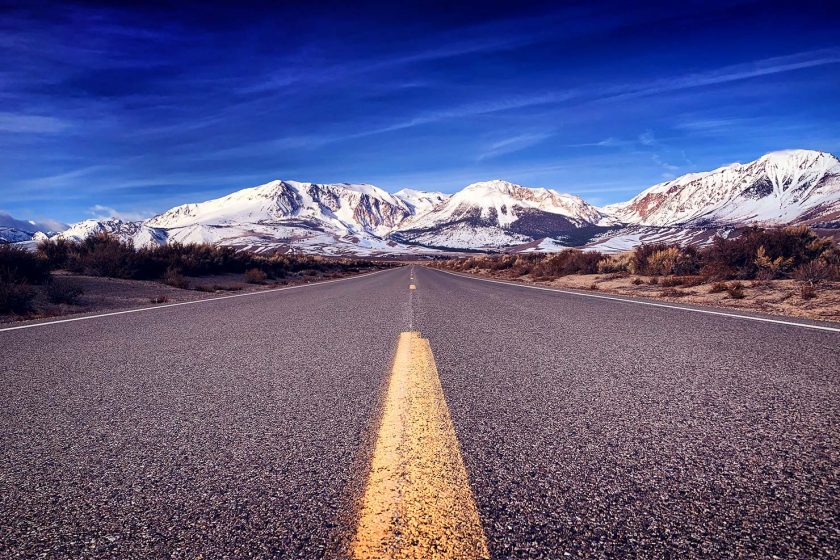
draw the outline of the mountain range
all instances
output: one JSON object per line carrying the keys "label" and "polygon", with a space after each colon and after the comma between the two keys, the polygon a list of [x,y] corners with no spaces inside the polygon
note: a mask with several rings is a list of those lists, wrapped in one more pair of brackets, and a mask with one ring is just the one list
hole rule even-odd
{"label": "mountain range", "polygon": [[40,222],[16,219],[7,213],[0,212],[0,243],[11,243],[30,240],[34,238],[41,239],[54,235],[65,230],[68,226],[59,222],[49,221],[51,220]]}
{"label": "mountain range", "polygon": [[[717,234],[727,234],[744,225],[772,226],[804,223],[835,236],[840,236],[840,160],[830,153],[806,150],[775,151],[747,164],[734,163],[705,173],[692,173],[651,187],[628,201],[599,208],[578,197],[543,188],[529,188],[500,180],[473,183],[453,195],[404,189],[393,194],[368,184],[321,184],[277,180],[204,202],[181,205],[144,221],[86,220],[59,232],[29,232],[29,239],[41,234],[79,240],[98,232],[108,232],[139,245],[208,242],[257,251],[296,251],[333,255],[363,255],[367,256],[474,251],[550,251],[572,246],[611,251],[624,250],[642,242],[659,241],[703,244]],[[14,242],[27,236],[18,234]]]}

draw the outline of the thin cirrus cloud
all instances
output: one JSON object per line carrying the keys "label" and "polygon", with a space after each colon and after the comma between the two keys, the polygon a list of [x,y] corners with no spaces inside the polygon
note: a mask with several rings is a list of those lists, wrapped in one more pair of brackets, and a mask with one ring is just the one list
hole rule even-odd
{"label": "thin cirrus cloud", "polygon": [[489,145],[487,150],[480,154],[476,160],[482,161],[508,154],[512,154],[538,144],[551,137],[552,133],[545,132],[537,133],[523,134],[497,141]]}
{"label": "thin cirrus cloud", "polygon": [[0,132],[19,134],[55,134],[63,132],[72,127],[70,123],[57,117],[22,113],[4,112],[0,112]]}
{"label": "thin cirrus cloud", "polygon": [[642,97],[688,89],[710,86],[809,68],[840,63],[840,49],[822,49],[818,50],[801,52],[789,55],[756,60],[748,63],[743,63],[726,66],[710,71],[695,73],[658,80],[637,85],[627,84],[612,91],[606,90],[600,100],[606,101]]}
{"label": "thin cirrus cloud", "polygon": [[[267,151],[283,148],[313,148],[344,141],[382,134],[450,120],[544,105],[561,105],[566,108],[593,103],[614,102],[632,98],[651,96],[688,89],[710,86],[820,66],[840,63],[840,50],[824,49],[765,59],[723,67],[707,72],[690,74],[641,83],[628,83],[600,88],[580,89],[557,92],[545,92],[523,96],[516,96],[503,100],[491,100],[420,113],[409,119],[404,119],[385,125],[345,134],[339,133],[287,137],[221,151],[215,155],[254,155],[261,147]],[[608,138],[599,142],[573,144],[579,147],[591,146],[614,147],[623,142]],[[638,141],[645,143],[647,138],[643,135]],[[493,156],[491,149],[483,159]]]}

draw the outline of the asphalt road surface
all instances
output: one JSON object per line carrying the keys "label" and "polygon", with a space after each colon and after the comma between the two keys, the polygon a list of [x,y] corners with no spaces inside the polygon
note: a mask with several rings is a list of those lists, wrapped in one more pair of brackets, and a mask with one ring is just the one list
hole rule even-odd
{"label": "asphalt road surface", "polygon": [[354,530],[353,508],[367,476],[369,453],[399,333],[418,329],[430,344],[490,552],[494,558],[632,557],[655,558],[836,558],[840,549],[840,332],[503,285],[414,266],[416,290],[409,290],[411,266],[328,284],[0,332],[0,558],[314,558],[336,555]]}

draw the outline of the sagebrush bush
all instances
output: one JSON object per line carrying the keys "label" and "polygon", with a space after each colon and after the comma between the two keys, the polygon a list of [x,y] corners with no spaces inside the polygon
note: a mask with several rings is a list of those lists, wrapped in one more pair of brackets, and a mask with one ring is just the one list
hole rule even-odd
{"label": "sagebrush bush", "polygon": [[686,276],[681,276],[682,282],[683,287],[694,287],[699,286],[705,283],[705,279],[701,276],[697,275],[690,275]]}
{"label": "sagebrush bush", "polygon": [[816,287],[812,285],[808,284],[801,286],[799,296],[804,300],[808,300],[813,299],[817,297],[817,292]]}
{"label": "sagebrush bush", "polygon": [[28,284],[39,284],[48,280],[50,276],[50,268],[49,261],[35,253],[11,244],[0,244],[0,282],[4,282]]}
{"label": "sagebrush bush", "polygon": [[819,259],[813,261],[800,264],[792,273],[792,278],[814,285],[829,279],[833,276],[832,268],[825,259]]}
{"label": "sagebrush bush", "polygon": [[673,275],[680,252],[679,247],[669,247],[664,249],[658,250],[651,254],[647,259],[646,269],[649,274],[658,275]]}
{"label": "sagebrush bush", "polygon": [[84,294],[84,290],[79,283],[71,280],[56,278],[46,286],[46,295],[49,302],[56,304],[64,304],[77,305],[81,296]]}
{"label": "sagebrush bush", "polygon": [[731,299],[743,299],[745,296],[744,287],[742,283],[737,281],[728,285],[726,289],[727,293]]}
{"label": "sagebrush bush", "polygon": [[0,313],[15,313],[20,314],[28,312],[32,310],[32,302],[35,296],[35,292],[26,282],[13,282],[2,280],[0,283]]}
{"label": "sagebrush bush", "polygon": [[656,253],[668,249],[667,245],[659,243],[660,244],[643,244],[635,248],[632,254],[631,260],[632,262],[632,270],[637,274],[648,275],[652,274],[649,268],[649,258]]}
{"label": "sagebrush bush", "polygon": [[634,262],[632,253],[619,253],[621,254],[616,254],[604,256],[598,263],[597,268],[597,273],[634,273],[635,271]]}
{"label": "sagebrush bush", "polygon": [[587,252],[574,249],[568,249],[547,256],[537,263],[534,267],[533,274],[537,276],[552,277],[559,277],[574,274],[594,274],[598,272],[598,264],[605,256],[598,252]]}
{"label": "sagebrush bush", "polygon": [[715,282],[709,290],[710,295],[711,294],[724,292],[728,290],[728,285],[724,282]]}
{"label": "sagebrush bush", "polygon": [[250,269],[259,269],[272,278],[283,278],[289,275],[312,271],[320,273],[357,271],[362,268],[384,268],[394,264],[346,258],[330,258],[302,255],[260,255],[228,247],[205,244],[194,244],[186,245],[174,243],[137,249],[130,243],[123,242],[108,234],[102,233],[87,238],[79,243],[58,240],[41,242],[36,255],[43,259],[49,269],[64,268],[80,274],[133,279],[166,280],[167,276],[172,277],[171,270],[177,270],[179,275],[198,276],[233,273],[241,274]]}
{"label": "sagebrush bush", "polygon": [[181,289],[189,289],[190,285],[188,280],[186,279],[178,268],[170,266],[165,273],[163,280],[164,283],[170,286]]}
{"label": "sagebrush bush", "polygon": [[658,297],[676,297],[674,298],[684,297],[690,295],[690,293],[686,291],[677,288],[672,287],[663,289],[660,293]]}
{"label": "sagebrush bush", "polygon": [[261,270],[257,268],[253,268],[245,271],[245,278],[246,282],[254,284],[263,284],[267,279],[267,274]]}
{"label": "sagebrush bush", "polygon": [[535,253],[493,256],[473,256],[466,258],[436,261],[433,266],[462,271],[470,270],[507,271],[510,276],[532,275],[539,278],[551,278],[569,274],[614,273],[626,273],[655,276],[701,276],[704,281],[719,281],[739,279],[766,279],[782,277],[811,277],[815,282],[822,278],[840,280],[840,249],[832,240],[819,237],[804,225],[775,229],[745,228],[727,237],[714,237],[710,245],[701,249],[662,244],[642,244],[629,253],[606,255],[596,252],[569,249],[554,253]]}
{"label": "sagebrush bush", "polygon": [[65,239],[60,238],[56,239],[39,241],[36,252],[49,263],[52,269],[63,268],[66,264],[70,254],[73,248],[73,244]]}
{"label": "sagebrush bush", "polygon": [[835,244],[829,239],[819,237],[806,226],[793,226],[777,229],[766,229],[751,227],[744,229],[741,234],[727,238],[715,237],[710,246],[702,250],[704,275],[721,279],[753,279],[762,274],[777,277],[786,275],[788,271],[794,269],[803,264],[822,258],[833,250]]}

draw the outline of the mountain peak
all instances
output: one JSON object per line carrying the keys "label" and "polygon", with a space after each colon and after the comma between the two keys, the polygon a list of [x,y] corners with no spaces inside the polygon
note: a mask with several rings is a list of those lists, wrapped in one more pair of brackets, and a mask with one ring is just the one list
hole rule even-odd
{"label": "mountain peak", "polygon": [[830,153],[811,150],[784,150],[768,153],[754,161],[744,164],[738,163],[722,167],[710,172],[689,174],[651,187],[627,202],[609,206],[603,209],[625,223],[658,226],[689,225],[701,226],[716,225],[738,225],[750,223],[767,225],[792,223],[807,216],[813,218],[830,213],[840,202],[840,161]]}

